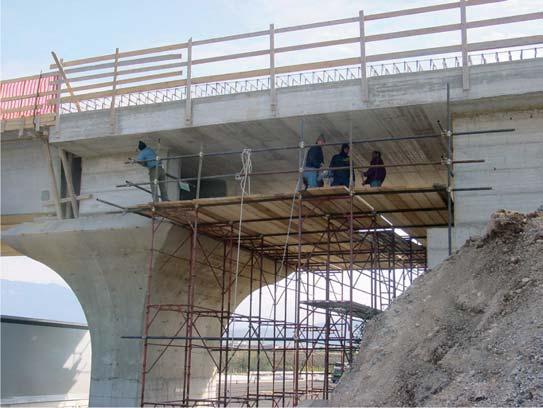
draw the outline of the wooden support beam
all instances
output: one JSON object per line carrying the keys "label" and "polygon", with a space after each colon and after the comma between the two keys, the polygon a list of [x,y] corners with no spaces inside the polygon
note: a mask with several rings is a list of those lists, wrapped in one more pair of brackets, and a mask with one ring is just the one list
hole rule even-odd
{"label": "wooden support beam", "polygon": [[45,158],[47,163],[48,170],[51,183],[51,191],[56,212],[58,218],[62,220],[62,209],[61,209],[59,192],[52,159],[49,143],[47,139],[42,139]]}
{"label": "wooden support beam", "polygon": [[57,82],[55,86],[55,89],[56,95],[54,103],[55,103],[55,125],[57,133],[60,137],[60,116],[62,97],[61,93],[62,89],[61,80],[60,74],[55,77],[57,78]]}
{"label": "wooden support beam", "polygon": [[[85,200],[93,198],[93,195],[91,194],[82,194],[84,195],[79,195],[75,197],[77,201]],[[67,198],[62,198],[58,201],[61,203],[71,203],[71,198],[69,197],[65,197]],[[54,202],[50,201],[48,202],[46,202],[42,205],[49,206],[53,206],[55,205]]]}
{"label": "wooden support beam", "polygon": [[119,48],[116,48],[114,65],[113,74],[113,78],[112,93],[110,111],[110,126],[113,134],[115,134],[117,126],[116,125],[116,119],[115,110],[116,96],[117,80],[118,72],[119,52]]}
{"label": "wooden support beam", "polygon": [[[72,89],[68,78],[63,68],[62,63],[54,52],[51,52],[51,53],[61,75],[71,96],[74,98],[76,106],[79,112],[80,111],[81,111],[80,105],[78,100],[76,98],[75,100],[75,95]],[[59,88],[59,94],[61,90]]]}
{"label": "wooden support beam", "polygon": [[70,163],[66,155],[66,153],[63,149],[59,149],[59,153],[63,168],[64,168],[64,174],[68,193],[68,197],[70,200],[74,218],[78,218],[79,213],[78,210],[78,204],[75,193],[74,188],[73,180]]}
{"label": "wooden support beam", "polygon": [[271,107],[271,111],[274,116],[277,112],[277,96],[275,84],[275,77],[276,73],[275,64],[275,31],[274,24],[270,24],[269,33],[270,39],[270,48],[269,52],[270,62],[270,68],[269,72],[270,78],[270,85]]}
{"label": "wooden support beam", "polygon": [[466,4],[466,0],[461,0],[460,3],[461,25],[461,33],[462,55],[462,76],[463,90],[465,91],[469,89],[469,68],[468,53],[467,30],[467,23]]}
{"label": "wooden support beam", "polygon": [[359,14],[359,22],[360,44],[360,54],[361,76],[361,94],[363,102],[368,101],[369,97],[369,93],[367,75],[366,47],[365,45],[366,41],[365,36],[365,22],[364,11],[360,9]]}
{"label": "wooden support beam", "polygon": [[191,96],[192,74],[192,49],[193,45],[192,42],[192,38],[190,38],[187,43],[187,69],[185,89],[186,89],[185,108],[185,124],[188,126],[192,125],[192,100]]}

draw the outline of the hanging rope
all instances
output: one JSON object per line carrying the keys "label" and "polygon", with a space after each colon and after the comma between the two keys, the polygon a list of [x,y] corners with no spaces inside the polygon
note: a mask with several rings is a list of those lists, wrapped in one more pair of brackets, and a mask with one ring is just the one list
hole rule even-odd
{"label": "hanging rope", "polygon": [[240,181],[241,193],[242,201],[243,203],[243,198],[245,194],[251,194],[251,190],[250,175],[252,171],[251,149],[246,148],[242,150],[241,156],[242,168],[240,172],[235,178]]}
{"label": "hanging rope", "polygon": [[[238,228],[238,237],[236,261],[236,266],[234,278],[234,288],[233,305],[237,308],[237,295],[238,281],[241,247],[241,237],[243,217],[244,198],[246,194],[250,194],[251,189],[250,182],[250,175],[252,171],[251,149],[244,149],[241,154],[242,168],[236,178],[240,183],[241,190],[240,213]],[[292,227],[296,198],[299,192],[303,174],[303,163],[305,163],[307,155],[307,150],[306,149],[301,157],[301,166],[298,178],[296,182],[292,197],[291,205],[286,237],[283,249],[282,259],[278,275],[280,276],[283,270],[287,252],[288,243]],[[231,340],[233,341],[235,334],[235,326],[236,320],[234,317],[232,320]],[[289,278],[287,275],[285,285],[285,291],[288,291]],[[268,326],[265,327],[265,337],[267,334]],[[230,387],[232,383],[232,377],[230,377]],[[291,282],[295,277],[290,277]],[[272,311],[270,307],[270,319]]]}
{"label": "hanging rope", "polygon": [[[303,166],[301,166],[298,179],[297,179],[291,201],[290,212],[288,223],[287,232],[283,248],[282,258],[279,270],[277,274],[279,277],[283,271],[287,254],[288,244],[290,237],[292,227],[292,223],[294,216],[294,211],[296,199],[301,187],[303,175]],[[288,287],[291,282],[296,278],[296,274],[292,274],[290,277],[286,275],[285,281],[285,285],[283,294],[286,296],[288,291]],[[302,164],[306,162],[308,150],[305,150],[302,158],[301,159]],[[266,338],[269,326],[270,325],[266,325],[264,332],[264,336]],[[273,308],[270,308],[268,319],[271,319],[273,310]],[[277,307],[278,300],[274,298],[274,307]],[[275,329],[274,331],[274,338],[275,336]]]}
{"label": "hanging rope", "polygon": [[[237,253],[236,256],[236,267],[234,277],[234,292],[233,303],[234,307],[237,307],[237,300],[238,278],[240,261],[241,243],[241,237],[243,217],[244,201],[245,195],[251,193],[250,175],[252,171],[251,149],[245,148],[241,154],[242,169],[235,178],[240,182],[241,195],[240,206],[240,211],[238,227]],[[235,335],[235,327],[236,319],[232,318],[232,325],[231,335],[232,342]],[[230,378],[230,385],[231,387],[232,376]]]}

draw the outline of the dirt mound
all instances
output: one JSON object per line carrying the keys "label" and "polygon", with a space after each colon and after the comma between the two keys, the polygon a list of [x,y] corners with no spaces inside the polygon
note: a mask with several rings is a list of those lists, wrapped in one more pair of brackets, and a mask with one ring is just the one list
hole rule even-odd
{"label": "dirt mound", "polygon": [[361,350],[351,371],[344,376],[329,402],[330,406],[537,406],[543,406],[543,211],[527,215],[506,211],[499,211],[492,216],[485,238],[469,240],[457,253],[423,276],[385,312],[369,323],[362,341]]}

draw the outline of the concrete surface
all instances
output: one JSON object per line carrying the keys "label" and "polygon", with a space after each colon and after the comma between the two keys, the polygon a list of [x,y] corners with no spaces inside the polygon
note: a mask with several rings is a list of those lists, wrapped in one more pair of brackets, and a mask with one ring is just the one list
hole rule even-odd
{"label": "concrete surface", "polygon": [[[44,205],[48,202],[52,202],[51,184],[43,151],[42,142],[38,140],[26,140],[13,142],[2,142],[1,179],[1,206],[2,216],[17,214],[28,214],[54,212],[54,207]],[[59,168],[59,160],[56,149],[52,149],[52,153],[55,167]]]}
{"label": "concrete surface", "polygon": [[[462,90],[461,69],[439,70],[369,78],[369,102],[362,102],[360,95],[360,85],[358,80],[277,89],[279,119],[316,115],[327,115],[358,110],[368,110],[393,107],[444,104],[444,91],[447,81],[451,84],[452,101],[456,102],[523,94],[543,89],[543,79],[540,74],[543,69],[543,59],[529,60],[474,66],[470,69],[471,89],[466,92]],[[59,128],[54,129],[51,142],[72,146],[70,150],[78,154],[76,141],[80,142],[81,149],[99,150],[100,146],[85,144],[84,141],[99,138],[107,138],[108,150],[123,146],[125,152],[134,141],[123,136],[149,133],[166,132],[162,141],[174,145],[186,143],[186,133],[166,133],[187,128],[184,123],[184,101],[123,108],[117,111],[118,122],[118,134],[112,135],[107,118],[109,114],[107,110],[62,115]],[[268,92],[251,92],[240,94],[194,99],[192,128],[197,128],[243,122],[263,121],[276,118],[271,113]],[[277,134],[296,132],[300,127],[290,120],[280,121]]]}
{"label": "concrete surface", "polygon": [[[543,202],[543,104],[528,110],[510,110],[472,115],[458,115],[454,120],[454,128],[456,132],[474,131],[487,129],[514,128],[513,132],[457,136],[454,140],[454,154],[456,160],[485,159],[485,164],[466,164],[455,166],[454,188],[491,187],[491,191],[468,191],[455,193],[455,202],[453,238],[452,246],[454,251],[460,248],[468,238],[484,235],[486,225],[492,213],[501,209],[505,209],[527,213],[535,211]],[[448,256],[447,229],[434,228],[428,230],[428,265],[433,268]]]}
{"label": "concrete surface", "polygon": [[[69,284],[78,298],[87,317],[92,343],[92,375],[90,391],[90,406],[133,406],[139,404],[139,390],[142,346],[139,340],[122,339],[121,336],[139,336],[143,335],[144,306],[147,284],[146,280],[150,250],[150,220],[136,215],[109,214],[84,217],[70,220],[34,222],[20,225],[6,232],[3,237],[11,246],[52,268]],[[156,232],[151,303],[187,304],[189,244],[184,245],[179,252],[174,251],[187,237],[188,231],[164,222]],[[184,348],[170,347],[147,377],[146,400],[179,400],[182,396]],[[195,280],[195,304],[217,309],[221,307],[220,290],[213,276],[217,271],[208,267],[203,260],[204,253],[199,250]],[[214,371],[210,357],[205,350],[194,349],[192,370],[191,395],[198,396],[205,391]],[[182,315],[174,312],[161,312],[149,335],[174,336],[184,322]],[[199,241],[216,269],[222,265],[222,244],[202,236]],[[197,327],[201,335],[219,336],[219,322],[202,319]],[[239,275],[237,300],[238,304],[247,296],[249,287],[245,271]],[[151,347],[148,361],[153,362],[161,351],[162,347]],[[243,252],[241,262],[247,259]],[[185,335],[183,330],[178,335]]]}
{"label": "concrete surface", "polygon": [[543,106],[531,110],[519,111],[508,111],[459,117],[455,119],[455,130],[460,131],[478,130],[492,128],[515,128],[515,132],[461,136],[454,139],[455,157],[460,160],[467,158],[480,158],[485,160],[484,165],[459,165],[455,171],[455,188],[478,186],[492,187],[492,191],[470,192],[460,192],[456,193],[455,216],[455,247],[461,246],[469,236],[482,234],[491,213],[500,209],[507,209],[526,213],[534,211],[543,203]]}
{"label": "concrete surface", "polygon": [[430,269],[435,267],[445,259],[448,257],[448,232],[447,228],[427,228],[427,265]]}

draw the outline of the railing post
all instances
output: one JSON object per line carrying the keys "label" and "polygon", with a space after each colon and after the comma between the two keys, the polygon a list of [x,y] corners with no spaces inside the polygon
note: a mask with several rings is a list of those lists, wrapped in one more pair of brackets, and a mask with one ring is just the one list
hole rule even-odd
{"label": "railing post", "polygon": [[59,74],[55,76],[56,88],[55,88],[57,93],[56,95],[55,108],[56,112],[54,113],[56,114],[55,119],[55,125],[58,136],[60,133],[60,126],[59,128],[60,122],[61,106],[62,88],[62,84],[63,80],[61,75]]}
{"label": "railing post", "polygon": [[368,80],[367,81],[366,63],[365,30],[365,24],[364,11],[360,9],[359,14],[359,18],[360,40],[360,53],[361,75],[361,95],[363,101],[368,101],[369,97]]}
{"label": "railing post", "polygon": [[114,63],[113,77],[112,94],[110,110],[110,124],[113,134],[115,134],[117,130],[117,123],[115,114],[116,92],[118,72],[119,54],[119,48],[116,48]]}
{"label": "railing post", "polygon": [[191,90],[192,68],[192,38],[189,38],[187,45],[187,67],[186,88],[185,111],[185,124],[188,126],[192,125],[192,111]]}
{"label": "railing post", "polygon": [[469,66],[468,55],[467,32],[467,23],[466,4],[466,0],[460,0],[461,22],[461,29],[462,51],[462,78],[463,90],[469,90],[470,85],[469,82]]}
{"label": "railing post", "polygon": [[273,115],[275,116],[277,112],[277,98],[275,82],[275,37],[274,24],[270,24],[269,30],[270,40],[270,48],[269,52],[270,58],[270,84],[271,106],[271,110]]}

